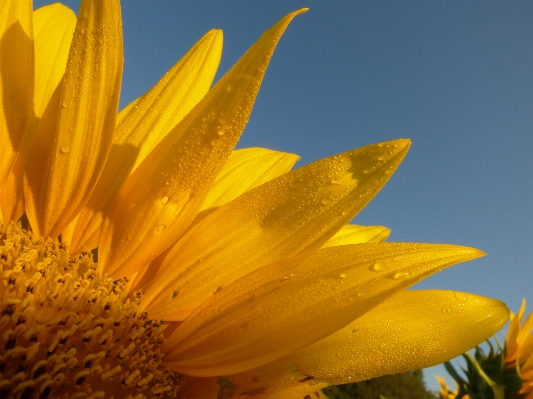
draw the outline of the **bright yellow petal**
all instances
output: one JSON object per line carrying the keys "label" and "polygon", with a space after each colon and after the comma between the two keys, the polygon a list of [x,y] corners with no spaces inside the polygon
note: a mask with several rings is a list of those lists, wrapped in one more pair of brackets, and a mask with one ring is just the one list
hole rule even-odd
{"label": "bright yellow petal", "polygon": [[162,139],[207,93],[215,76],[221,57],[223,36],[221,30],[212,30],[193,46],[181,60],[175,64],[151,90],[123,110],[120,114],[121,123],[117,125],[115,139],[104,169],[92,196],[75,222],[75,227],[71,243],[71,252],[78,253],[84,245],[89,245],[91,237],[97,238],[106,213],[117,192],[130,174],[146,157]]}
{"label": "bright yellow petal", "polygon": [[294,154],[286,153],[260,148],[246,148],[237,150],[233,152],[217,177],[209,192],[201,210],[222,206],[247,191],[288,172],[301,157]]}
{"label": "bright yellow petal", "polygon": [[70,46],[76,23],[76,17],[73,11],[59,3],[55,3],[38,9],[34,13],[35,60],[35,90],[34,107],[36,116],[41,117],[53,93],[63,76],[66,66]]}
{"label": "bright yellow petal", "polygon": [[346,225],[340,230],[329,240],[325,243],[323,247],[327,247],[351,244],[368,243],[375,243],[384,242],[390,234],[391,230],[385,227],[379,226]]}
{"label": "bright yellow petal", "polygon": [[16,221],[24,214],[23,179],[24,164],[23,162],[24,154],[20,154],[17,158],[4,183],[0,191],[0,207],[4,218],[3,223],[8,223],[11,221]]}
{"label": "bright yellow petal", "polygon": [[297,390],[301,397],[316,390],[316,386],[344,384],[372,378],[387,374],[403,372],[439,364],[464,352],[488,338],[504,325],[508,317],[508,310],[503,302],[474,295],[448,291],[404,291],[395,295],[336,333],[316,343],[275,362],[238,374],[229,376],[236,396],[255,389],[259,392],[257,399],[282,397]]}
{"label": "bright yellow petal", "polygon": [[[74,13],[66,7],[58,4],[42,7],[33,13],[34,46],[35,54],[35,76],[34,113],[25,132],[30,138],[41,115],[59,81],[63,75],[73,30],[75,26],[76,20]],[[0,195],[0,206],[5,216],[5,222],[16,221],[24,213],[23,170],[27,150],[25,146],[20,152],[7,177],[2,191]]]}
{"label": "bright yellow petal", "polygon": [[27,214],[33,229],[39,235],[56,237],[73,220],[88,199],[102,170],[112,142],[118,105],[123,59],[120,5],[118,0],[84,0],[81,5],[79,16],[69,53],[65,74],[50,101],[37,128],[26,166],[25,191]]}
{"label": "bright yellow petal", "polygon": [[[157,317],[170,317],[182,320],[215,291],[261,266],[301,252],[319,248],[371,200],[386,182],[406,154],[409,144],[408,140],[396,140],[360,148],[306,165],[245,193],[233,201],[215,211],[190,229],[171,250],[145,293],[144,306]],[[168,301],[173,291],[180,291],[180,302]]]}
{"label": "bright yellow petal", "polygon": [[[484,255],[481,251],[470,248],[436,244],[379,243],[371,244],[348,245],[323,249],[310,256],[299,256],[266,266],[234,282],[203,303],[164,343],[165,363],[177,372],[195,376],[210,376],[234,374],[271,362],[323,338],[351,323],[395,293],[448,266]],[[175,292],[168,300],[180,303],[180,292]]]}
{"label": "bright yellow petal", "polygon": [[506,360],[509,361],[514,360],[518,354],[519,346],[517,342],[518,335],[520,331],[520,324],[525,311],[526,303],[525,299],[523,299],[520,310],[517,315],[516,315],[511,312],[510,320],[511,319],[507,335],[506,342],[507,351],[506,356]]}
{"label": "bright yellow petal", "polygon": [[6,181],[18,155],[23,148],[28,137],[29,127],[35,119],[33,112],[34,76],[34,51],[32,19],[32,2],[28,0],[2,0],[0,4],[0,138],[0,146],[2,153],[0,160],[0,187]]}
{"label": "bright yellow petal", "polygon": [[231,152],[242,132],[246,123],[270,58],[281,35],[293,17],[304,10],[290,14],[264,33],[261,37],[190,113],[167,135],[130,176],[119,192],[103,226],[100,242],[100,264],[111,276],[122,276],[135,273],[166,248],[186,229],[198,212],[212,184]]}

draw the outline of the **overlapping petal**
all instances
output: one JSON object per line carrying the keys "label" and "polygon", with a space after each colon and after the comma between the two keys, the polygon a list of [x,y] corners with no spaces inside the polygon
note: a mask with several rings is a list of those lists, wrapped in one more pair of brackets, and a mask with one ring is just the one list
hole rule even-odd
{"label": "overlapping petal", "polygon": [[79,252],[84,245],[93,248],[97,246],[101,227],[108,209],[120,188],[128,177],[169,131],[176,126],[207,93],[217,71],[222,51],[222,31],[212,30],[196,43],[179,62],[175,64],[152,89],[123,110],[119,115],[114,141],[104,169],[92,196],[75,222],[70,243],[72,252]]}
{"label": "overlapping petal", "polygon": [[408,371],[432,366],[462,353],[499,330],[507,320],[508,310],[502,302],[470,294],[448,291],[429,290],[425,291],[403,291],[392,297],[345,327],[326,338],[270,364],[228,377],[231,382],[236,396],[256,391],[258,399],[267,398],[302,397],[321,387],[359,381],[383,375]]}
{"label": "overlapping petal", "polygon": [[[33,13],[35,62],[35,85],[33,105],[33,115],[28,109],[28,124],[25,134],[30,141],[37,123],[60,80],[64,72],[72,35],[76,22],[76,17],[70,9],[60,4],[55,4],[38,9]],[[19,219],[25,211],[24,206],[23,181],[24,164],[28,147],[24,145],[20,150],[15,162],[10,170],[0,193],[0,207],[4,216],[4,222],[14,221]]]}
{"label": "overlapping petal", "polygon": [[305,10],[301,10],[290,14],[264,33],[261,37],[190,113],[162,140],[130,176],[117,195],[104,223],[100,243],[102,250],[100,254],[101,266],[112,276],[130,275],[136,272],[176,240],[192,221],[203,203],[211,185],[229,156],[241,134],[247,121],[269,60],[280,37],[294,16]]}
{"label": "overlapping petal", "polygon": [[212,186],[202,206],[201,210],[220,207],[241,195],[241,194],[288,172],[301,157],[294,154],[285,153],[261,148],[246,148],[233,151]]}
{"label": "overlapping petal", "polygon": [[[381,188],[404,157],[409,147],[409,140],[397,140],[360,148],[315,162],[293,171],[247,192],[214,212],[190,229],[169,252],[153,281],[147,289],[142,305],[156,317],[181,321],[214,292],[242,276],[264,265],[301,252],[319,248],[361,210]],[[173,296],[174,291],[179,293],[179,299]]]}
{"label": "overlapping petal", "polygon": [[110,148],[114,132],[121,81],[123,58],[120,5],[118,0],[95,0],[82,2],[70,49],[65,73],[47,106],[36,130],[26,164],[24,185],[26,206],[26,211],[34,232],[39,235],[56,237],[74,219],[88,199],[102,170]]}
{"label": "overlapping petal", "polygon": [[71,42],[77,20],[74,12],[67,7],[58,3],[38,8],[34,13],[33,17],[34,25],[35,57],[35,88],[34,105],[35,115],[40,119],[52,95],[62,78],[65,71],[67,61]]}
{"label": "overlapping petal", "polygon": [[323,248],[327,247],[352,244],[369,243],[375,243],[384,242],[390,234],[391,230],[382,226],[371,226],[347,225],[340,230],[329,240],[323,245]]}
{"label": "overlapping petal", "polygon": [[[165,342],[165,362],[176,371],[190,375],[203,376],[228,375],[254,368],[283,357],[298,348],[304,347],[338,330],[364,314],[395,293],[402,290],[433,273],[456,263],[482,256],[483,252],[470,248],[450,245],[424,244],[381,243],[375,244],[347,245],[322,249],[309,256],[291,258],[269,265],[249,274],[223,289],[200,306]],[[174,299],[179,302],[179,292]]]}
{"label": "overlapping petal", "polygon": [[0,97],[2,105],[0,109],[0,146],[2,153],[0,160],[0,184],[4,183],[18,156],[24,145],[24,141],[28,138],[28,130],[35,117],[33,113],[33,104],[35,67],[33,34],[32,2],[28,0],[7,0],[0,3]]}

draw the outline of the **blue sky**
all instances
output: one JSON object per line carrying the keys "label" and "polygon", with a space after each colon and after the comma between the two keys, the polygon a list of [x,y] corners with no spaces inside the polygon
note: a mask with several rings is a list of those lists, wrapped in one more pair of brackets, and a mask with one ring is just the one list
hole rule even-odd
{"label": "blue sky", "polygon": [[[239,146],[260,146],[300,154],[300,165],[356,147],[397,138],[411,138],[411,151],[388,184],[353,222],[360,224],[380,224],[392,228],[391,241],[406,241],[461,244],[476,247],[489,253],[487,257],[451,268],[419,284],[417,288],[453,289],[501,299],[515,312],[525,297],[533,310],[533,205],[533,1],[274,1],[257,2],[243,0],[219,1],[127,0],[123,4],[125,60],[121,106],[125,105],[146,91],[208,30],[220,27],[224,32],[224,49],[219,76],[227,71],[265,30],[290,11],[309,6],[310,11],[296,18],[282,38],[269,67],[248,125]],[[434,372],[444,374],[443,368],[426,372],[426,377],[432,384]],[[77,12],[79,1],[65,2]],[[36,7],[48,2],[35,0]]]}

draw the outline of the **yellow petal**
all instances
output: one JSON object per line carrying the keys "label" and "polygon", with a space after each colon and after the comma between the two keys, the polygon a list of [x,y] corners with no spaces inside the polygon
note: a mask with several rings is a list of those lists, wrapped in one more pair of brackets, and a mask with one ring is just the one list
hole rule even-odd
{"label": "yellow petal", "polygon": [[[143,303],[152,314],[158,317],[171,317],[175,320],[182,320],[215,291],[261,266],[298,253],[319,248],[369,202],[385,183],[404,157],[409,146],[409,140],[396,140],[360,148],[306,165],[245,193],[233,201],[215,211],[190,229],[171,250],[145,294]],[[174,291],[180,291],[180,302],[168,301]]]}
{"label": "yellow petal", "polygon": [[259,390],[258,399],[281,397],[296,390],[301,397],[316,390],[317,386],[343,384],[372,378],[387,374],[398,373],[427,367],[444,362],[468,350],[497,332],[505,323],[508,317],[508,310],[503,302],[474,295],[448,291],[434,291],[406,291],[398,293],[344,328],[322,340],[272,363],[239,374],[227,376],[232,381],[235,397],[253,389]]}
{"label": "yellow petal", "polygon": [[0,191],[0,207],[4,218],[3,223],[8,223],[11,221],[17,221],[23,214],[25,210],[24,206],[23,187],[23,178],[24,164],[23,162],[24,154],[20,154],[16,159],[14,164],[7,177]]}
{"label": "yellow petal", "polygon": [[[35,55],[35,74],[34,115],[28,125],[26,134],[30,138],[42,113],[64,72],[69,47],[76,20],[74,13],[66,7],[60,4],[55,4],[37,9],[33,14],[34,45]],[[20,152],[7,177],[2,191],[0,195],[0,207],[3,211],[6,220],[3,222],[16,221],[24,213],[23,168],[27,150],[26,146]]]}
{"label": "yellow petal", "polygon": [[70,46],[76,23],[76,17],[73,11],[61,4],[57,3],[37,9],[34,13],[35,61],[35,88],[34,107],[36,116],[41,117],[48,102],[64,74]]}
{"label": "yellow petal", "polygon": [[104,169],[92,196],[75,222],[71,243],[71,253],[78,253],[83,246],[88,244],[92,236],[98,235],[106,213],[117,192],[130,174],[146,157],[162,139],[197,103],[208,92],[219,65],[222,49],[222,31],[214,30],[208,33],[188,51],[186,55],[170,69],[160,81],[148,92],[123,110],[120,114],[121,123],[116,128],[116,136]]}
{"label": "yellow petal", "polygon": [[195,217],[203,202],[209,189],[235,145],[245,126],[269,60],[280,37],[292,18],[304,10],[290,14],[264,33],[261,37],[190,113],[167,135],[130,176],[117,195],[104,224],[100,241],[101,266],[112,276],[122,276],[135,273],[177,239]]}
{"label": "yellow petal", "polygon": [[511,312],[510,319],[510,324],[508,330],[506,341],[507,351],[506,358],[510,360],[515,358],[518,354],[519,346],[517,340],[520,330],[520,324],[525,311],[526,302],[523,298],[520,310],[516,315]]}
{"label": "yellow petal", "polygon": [[[350,245],[322,249],[309,256],[300,256],[269,265],[249,274],[223,289],[201,305],[164,343],[165,363],[175,371],[194,376],[210,376],[234,374],[268,363],[319,340],[342,328],[394,294],[406,288],[433,273],[456,263],[482,256],[482,252],[471,248],[437,244],[381,243]],[[170,299],[179,303],[181,294],[177,292]]]}
{"label": "yellow petal", "polygon": [[294,154],[286,153],[260,148],[246,148],[233,151],[213,184],[201,209],[202,210],[222,206],[247,191],[288,172],[301,157]]}
{"label": "yellow petal", "polygon": [[73,220],[88,199],[103,168],[112,141],[118,105],[123,59],[120,5],[118,0],[84,0],[81,5],[79,16],[69,53],[65,74],[49,103],[37,128],[26,166],[25,191],[27,214],[33,229],[39,235],[56,237]]}
{"label": "yellow petal", "polygon": [[33,114],[34,72],[34,51],[32,19],[32,2],[28,0],[2,0],[0,4],[0,139],[0,146],[2,153],[0,160],[0,187],[6,181],[19,153],[25,145],[25,141],[28,137],[28,130],[35,118]]}
{"label": "yellow petal", "polygon": [[351,244],[368,243],[375,243],[384,242],[390,234],[391,230],[385,227],[379,226],[369,226],[347,225],[340,230],[329,240],[325,243],[323,247],[327,247]]}

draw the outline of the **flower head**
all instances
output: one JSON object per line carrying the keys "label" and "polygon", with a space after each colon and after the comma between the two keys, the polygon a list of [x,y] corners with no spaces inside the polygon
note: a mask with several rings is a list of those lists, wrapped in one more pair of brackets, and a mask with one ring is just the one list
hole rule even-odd
{"label": "flower head", "polygon": [[[120,6],[118,0],[83,0],[78,17],[59,3],[32,12],[30,0],[6,0],[0,4],[0,149],[0,206],[4,223],[0,226],[0,312],[0,395],[23,398],[70,397],[185,397],[303,397],[330,385],[429,366],[453,357],[493,334],[507,320],[508,310],[500,301],[449,291],[405,291],[408,287],[445,267],[484,255],[473,248],[439,244],[383,243],[390,230],[380,226],[362,227],[347,224],[386,183],[407,152],[410,141],[403,139],[358,148],[291,170],[298,156],[257,148],[233,150],[246,124],[274,47],[291,20],[305,9],[291,13],[265,32],[232,69],[211,88],[221,54],[222,32],[209,31],[152,89],[117,113],[123,60]],[[15,222],[26,214],[28,231]]]}
{"label": "flower head", "polygon": [[518,393],[520,397],[529,399],[533,397],[533,336],[532,332],[533,326],[533,313],[530,313],[527,318],[523,321],[526,306],[526,302],[524,298],[519,311],[516,315],[511,312],[510,323],[508,333],[505,342],[505,368],[509,370],[517,373],[522,381],[522,385]]}

